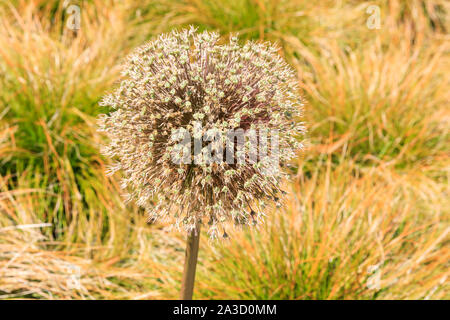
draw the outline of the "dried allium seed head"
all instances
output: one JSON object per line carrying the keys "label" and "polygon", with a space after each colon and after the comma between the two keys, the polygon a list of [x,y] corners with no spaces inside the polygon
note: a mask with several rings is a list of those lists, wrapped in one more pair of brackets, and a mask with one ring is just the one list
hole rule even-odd
{"label": "dried allium seed head", "polygon": [[[298,120],[301,115],[302,104],[298,91],[298,81],[292,69],[277,54],[277,48],[268,44],[248,42],[241,47],[234,36],[228,44],[219,44],[219,34],[209,32],[197,33],[194,28],[180,32],[174,31],[140,47],[128,57],[124,72],[125,78],[117,89],[103,99],[102,103],[115,109],[108,115],[102,115],[99,119],[101,130],[107,133],[111,141],[104,151],[107,156],[118,158],[117,164],[111,168],[111,172],[123,169],[125,177],[121,187],[130,189],[129,199],[137,199],[137,204],[146,208],[152,221],[161,218],[176,218],[176,225],[190,231],[200,221],[209,227],[210,236],[217,236],[220,224],[227,221],[243,224],[253,225],[260,219],[263,199],[274,200],[280,192],[279,185],[283,172],[276,167],[292,158],[301,147],[298,139],[305,129]],[[181,128],[196,138],[206,138],[212,128],[223,134],[219,140],[225,143],[235,139],[227,136],[226,132],[239,129],[256,132],[256,141],[247,137],[244,149],[237,150],[234,146],[229,150],[234,157],[242,159],[242,150],[251,150],[253,142],[261,140],[263,130],[278,130],[278,150],[276,163],[260,156],[241,162],[235,161],[230,163],[220,156],[220,161],[176,162],[172,156],[175,146],[174,133]],[[209,147],[216,152],[220,150],[216,139]],[[188,155],[195,148],[188,147]],[[194,153],[193,160],[199,156]]]}

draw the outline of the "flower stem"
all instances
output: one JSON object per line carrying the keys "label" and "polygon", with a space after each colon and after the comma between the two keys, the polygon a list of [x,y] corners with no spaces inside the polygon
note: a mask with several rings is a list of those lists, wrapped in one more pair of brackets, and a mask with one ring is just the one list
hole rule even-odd
{"label": "flower stem", "polygon": [[185,260],[183,276],[182,281],[180,299],[183,300],[192,300],[194,286],[195,276],[198,254],[200,234],[200,225],[197,225],[197,227],[193,229],[187,237],[187,241],[185,255]]}

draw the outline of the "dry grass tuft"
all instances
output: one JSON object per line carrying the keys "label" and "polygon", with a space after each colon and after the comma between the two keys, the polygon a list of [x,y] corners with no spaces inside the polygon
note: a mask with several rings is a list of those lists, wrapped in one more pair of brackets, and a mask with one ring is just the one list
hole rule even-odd
{"label": "dry grass tuft", "polygon": [[[450,252],[446,246],[449,240],[448,201],[442,201],[442,197],[449,192],[449,188],[427,177],[427,167],[418,168],[405,174],[399,174],[388,168],[376,167],[359,171],[355,166],[343,165],[331,170],[331,160],[318,167],[309,179],[299,176],[299,181],[291,186],[292,193],[284,209],[273,212],[259,232],[234,232],[231,236],[233,241],[222,246],[213,245],[208,247],[200,273],[198,298],[273,299],[448,299],[448,284]],[[356,178],[347,173],[356,171]]]}

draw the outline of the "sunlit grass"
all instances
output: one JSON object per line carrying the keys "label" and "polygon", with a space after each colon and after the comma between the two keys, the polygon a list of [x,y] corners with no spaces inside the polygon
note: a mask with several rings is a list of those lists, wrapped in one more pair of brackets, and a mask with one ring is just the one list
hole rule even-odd
{"label": "sunlit grass", "polygon": [[[443,157],[448,150],[449,130],[444,123],[448,117],[448,88],[447,77],[448,57],[444,56],[448,46],[443,43],[417,43],[413,46],[409,39],[379,37],[365,47],[349,51],[339,47],[336,42],[330,41],[321,44],[320,55],[312,55],[304,46],[299,46],[299,51],[311,67],[308,72],[299,60],[297,67],[302,74],[307,99],[310,103],[310,111],[307,115],[313,144],[320,152],[331,153],[340,159],[348,157],[363,164],[377,164],[394,165],[398,167],[413,166],[418,162],[431,161],[436,157]],[[440,119],[437,114],[445,117]]]}
{"label": "sunlit grass", "polygon": [[249,231],[232,233],[233,240],[220,246],[210,245],[204,255],[206,261],[202,267],[197,298],[270,299],[362,299],[387,298],[408,299],[445,298],[448,294],[448,264],[450,253],[445,246],[450,228],[441,223],[445,219],[447,203],[443,203],[438,195],[449,191],[427,177],[419,170],[414,170],[403,176],[382,168],[371,168],[358,173],[356,177],[347,175],[354,169],[344,164],[333,170],[329,161],[316,170],[310,179],[299,178],[299,182],[291,186],[292,194],[283,209],[273,212],[260,232]]}
{"label": "sunlit grass", "polygon": [[[450,92],[449,88],[448,1],[370,1],[381,8],[381,30],[370,30],[365,26],[367,1],[239,0],[220,2],[207,0],[131,1],[72,1],[81,6],[81,29],[75,32],[66,28],[68,16],[60,1],[30,1],[15,0],[0,3],[0,298],[106,298],[131,299],[176,298],[178,289],[184,248],[182,237],[160,225],[147,225],[145,214],[131,203],[124,204],[117,177],[105,177],[105,169],[108,163],[98,152],[103,137],[96,132],[95,116],[104,111],[98,105],[99,98],[118,81],[120,62],[131,49],[161,32],[193,24],[202,29],[217,30],[226,38],[230,32],[239,32],[243,39],[278,41],[281,53],[298,71],[303,94],[308,101],[305,114],[309,132],[309,147],[294,165],[293,182],[285,184],[289,194],[284,207],[268,209],[266,222],[258,231],[230,230],[231,240],[224,243],[204,243],[201,247],[195,298],[238,299],[426,299],[448,299],[449,241],[449,110]],[[79,266],[82,288],[74,289],[67,285],[67,265]],[[16,226],[51,222],[52,227],[21,229]]]}
{"label": "sunlit grass", "polygon": [[107,12],[100,4],[83,7],[82,27],[77,34],[64,26],[66,22],[60,19],[49,20],[48,16],[60,17],[64,9],[43,2],[25,3],[16,8],[9,6],[1,7],[2,18],[1,22],[0,47],[1,85],[0,100],[6,108],[2,118],[15,130],[14,147],[9,157],[5,158],[0,169],[1,174],[9,177],[10,188],[16,188],[17,174],[29,176],[29,183],[34,188],[40,188],[52,195],[46,198],[46,204],[38,207],[36,217],[53,223],[52,236],[58,239],[78,239],[98,245],[111,238],[112,212],[124,210],[117,186],[112,186],[104,174],[105,164],[98,152],[100,137],[96,132],[94,116],[102,111],[97,104],[100,97],[116,80],[119,72],[118,63],[135,43],[127,28],[128,11],[119,7]]}

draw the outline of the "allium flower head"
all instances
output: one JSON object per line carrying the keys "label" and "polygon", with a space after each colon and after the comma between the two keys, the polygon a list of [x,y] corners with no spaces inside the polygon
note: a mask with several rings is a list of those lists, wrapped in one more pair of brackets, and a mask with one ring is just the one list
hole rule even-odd
{"label": "allium flower head", "polygon": [[[174,31],[140,47],[128,57],[123,73],[124,77],[117,89],[103,99],[102,104],[113,108],[111,114],[100,116],[100,128],[107,133],[111,143],[103,149],[105,154],[118,160],[110,171],[123,170],[124,176],[122,188],[131,190],[128,197],[136,200],[137,204],[146,208],[151,220],[166,218],[188,231],[195,227],[199,222],[209,226],[210,236],[217,236],[220,226],[228,220],[240,225],[252,225],[263,216],[264,200],[277,201],[283,172],[277,168],[296,155],[296,151],[302,147],[299,138],[305,129],[300,121],[302,105],[295,73],[277,53],[277,48],[267,43],[246,42],[242,47],[233,36],[228,43],[221,44],[219,34],[209,32],[197,33],[195,28],[179,32]],[[228,134],[245,131],[244,145],[239,144],[240,139]],[[232,155],[232,161],[225,156]],[[180,139],[186,143],[180,145]]]}

